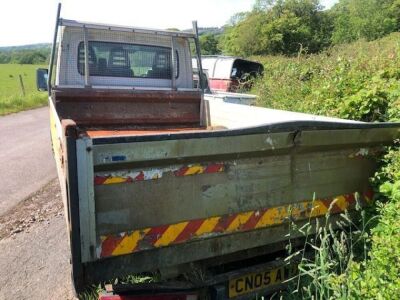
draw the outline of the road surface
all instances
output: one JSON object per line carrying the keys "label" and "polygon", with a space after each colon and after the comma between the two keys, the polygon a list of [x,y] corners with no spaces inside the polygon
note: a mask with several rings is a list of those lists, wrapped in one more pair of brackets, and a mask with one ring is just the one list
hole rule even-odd
{"label": "road surface", "polygon": [[56,176],[55,164],[52,155],[50,143],[48,108],[46,107],[0,117],[0,172],[2,180],[0,182],[0,254],[0,299],[74,299],[71,286],[68,241],[59,186]]}
{"label": "road surface", "polygon": [[0,185],[0,216],[13,207],[21,201],[56,177],[56,170],[50,146],[49,117],[48,108],[46,107],[0,117],[0,172],[1,176]]}
{"label": "road surface", "polygon": [[70,257],[65,219],[63,213],[59,184],[57,179],[53,179],[50,183],[26,199],[20,202],[0,218],[0,299],[28,299],[32,300],[55,299],[71,300],[75,299],[73,293],[70,275],[71,269],[69,261]]}

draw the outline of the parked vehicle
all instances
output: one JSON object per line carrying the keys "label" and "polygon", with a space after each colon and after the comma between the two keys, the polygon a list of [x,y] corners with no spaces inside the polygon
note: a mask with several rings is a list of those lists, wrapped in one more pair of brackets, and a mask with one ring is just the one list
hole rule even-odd
{"label": "parked vehicle", "polygon": [[[71,252],[72,277],[75,288],[79,293],[89,285],[109,281],[133,274],[158,274],[156,283],[114,286],[111,295],[106,295],[101,299],[123,299],[117,295],[123,292],[125,299],[227,299],[241,299],[281,288],[284,280],[296,274],[296,259],[286,262],[276,257],[284,258],[289,222],[295,222],[298,226],[320,219],[330,210],[332,227],[342,211],[354,209],[357,191],[362,204],[372,198],[368,180],[376,168],[372,154],[400,136],[400,123],[366,123],[208,100],[203,97],[203,82],[198,89],[193,87],[192,64],[190,40],[198,46],[197,33],[175,32],[77,22],[58,18],[47,85],[39,88],[49,90],[51,139],[63,198]],[[300,233],[294,233],[290,236],[293,247],[302,243]],[[200,50],[197,46],[198,69],[202,75]],[[54,82],[52,73],[56,52],[58,56]],[[56,39],[61,28],[60,41]],[[42,69],[38,75],[46,76]]]}
{"label": "parked vehicle", "polygon": [[251,87],[254,79],[262,74],[264,69],[262,64],[246,59],[235,57],[218,55],[216,56],[202,56],[202,60],[203,70],[208,73],[209,82],[209,86],[212,91],[233,92],[249,90]]}

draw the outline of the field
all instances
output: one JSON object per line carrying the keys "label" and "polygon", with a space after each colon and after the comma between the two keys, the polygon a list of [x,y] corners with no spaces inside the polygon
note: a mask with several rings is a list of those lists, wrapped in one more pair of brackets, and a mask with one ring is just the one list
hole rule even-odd
{"label": "field", "polygon": [[[34,65],[4,64],[0,64],[0,115],[3,115],[42,106],[47,103],[47,93],[43,92],[38,92],[36,89],[36,69],[43,66]],[[25,89],[25,97],[23,94],[20,84],[19,75],[21,75]]]}

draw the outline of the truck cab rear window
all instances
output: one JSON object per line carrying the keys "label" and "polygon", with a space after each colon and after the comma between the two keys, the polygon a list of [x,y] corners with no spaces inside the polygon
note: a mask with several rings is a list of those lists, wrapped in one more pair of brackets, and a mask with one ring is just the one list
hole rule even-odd
{"label": "truck cab rear window", "polygon": [[[133,44],[106,42],[89,41],[88,45],[89,67],[89,72],[90,76],[120,77],[134,78],[171,79],[171,48],[165,47]],[[85,75],[85,60],[84,43],[80,42],[78,48],[78,71],[80,75]],[[179,63],[178,54],[176,50],[174,67],[175,78],[179,77]]]}

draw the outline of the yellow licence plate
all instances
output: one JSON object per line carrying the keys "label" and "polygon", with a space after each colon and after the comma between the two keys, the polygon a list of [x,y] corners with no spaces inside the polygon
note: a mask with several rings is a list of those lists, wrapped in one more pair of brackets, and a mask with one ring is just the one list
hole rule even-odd
{"label": "yellow licence plate", "polygon": [[242,295],[269,287],[283,282],[295,276],[298,272],[298,267],[296,263],[291,265],[283,266],[278,268],[270,269],[262,271],[252,273],[233,279],[229,280],[229,298],[231,298]]}

